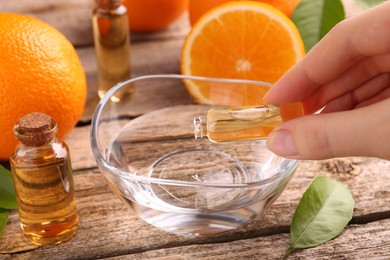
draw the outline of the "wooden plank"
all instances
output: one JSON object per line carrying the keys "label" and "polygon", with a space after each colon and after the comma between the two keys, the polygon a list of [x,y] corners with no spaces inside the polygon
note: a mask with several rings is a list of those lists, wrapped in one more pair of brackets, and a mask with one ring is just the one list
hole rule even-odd
{"label": "wooden plank", "polygon": [[[151,249],[144,252],[130,254],[124,251],[117,251],[116,256],[105,258],[104,254],[98,256],[102,258],[115,260],[128,259],[154,259],[158,260],[167,259],[243,259],[244,257],[248,259],[280,259],[289,245],[290,239],[288,234],[283,233],[269,236],[236,240],[231,242],[208,244],[198,244],[179,246],[170,246],[166,248],[158,249]],[[294,252],[287,259],[389,259],[390,255],[390,232],[387,227],[389,226],[390,220],[387,219],[363,225],[351,225],[338,237],[322,245],[310,249],[306,249]],[[40,259],[51,256],[48,251],[46,254],[41,248],[34,251],[41,254],[33,254],[29,252],[19,255],[13,255],[12,259]],[[55,252],[59,259],[71,259],[73,255],[68,255],[65,250]],[[94,259],[89,255],[78,255],[85,259]],[[3,259],[8,259],[5,254]]]}
{"label": "wooden plank", "polygon": [[26,0],[22,0],[18,1],[0,1],[0,10],[3,12],[9,12],[20,13],[32,16],[42,20],[52,25],[60,31],[76,46],[93,45],[92,24],[92,11],[94,0],[36,0],[32,1]]}
{"label": "wooden plank", "polygon": [[[171,38],[164,41],[150,41],[132,43],[130,47],[132,70],[132,77],[149,74],[162,74],[177,73],[179,72],[181,48],[184,40],[181,36],[176,38]],[[78,48],[76,50],[81,61],[87,77],[91,81],[91,85],[97,84],[92,80],[96,80],[97,65],[94,47],[90,47]]]}
{"label": "wooden plank", "polygon": [[188,13],[184,11],[184,14],[166,28],[161,30],[150,32],[131,32],[131,39],[132,43],[136,42],[145,41],[158,41],[170,39],[182,39],[187,35],[191,28],[189,21]]}
{"label": "wooden plank", "polygon": [[73,171],[76,171],[84,169],[95,168],[97,167],[95,159],[93,155],[92,150],[90,144],[90,125],[80,127],[75,127],[70,134],[69,137],[64,140],[70,149],[70,153]]}
{"label": "wooden plank", "polygon": [[[134,77],[143,75],[164,74],[180,74],[180,56],[183,39],[175,39],[162,42],[144,42],[136,43],[131,45],[131,53],[132,75]],[[76,49],[82,62],[87,77],[88,91],[87,101],[84,112],[80,120],[82,122],[89,122],[91,119],[97,105],[100,100],[97,95],[96,56],[95,58],[94,48],[86,48]],[[154,85],[147,88],[148,92],[143,94],[147,98],[151,100],[152,102],[139,104],[139,111],[150,111],[154,104],[158,107],[167,102],[174,102],[182,104],[192,103],[187,91],[181,86],[177,85],[163,87],[158,85]],[[146,103],[149,108],[144,110],[143,109]],[[138,95],[137,98],[142,100],[142,96]]]}
{"label": "wooden plank", "polygon": [[[132,259],[153,259],[157,260],[170,259],[208,259],[212,260],[219,259],[280,259],[289,245],[290,239],[288,234],[279,234],[269,236],[240,240],[224,243],[192,245],[155,250],[135,254],[131,255]],[[390,219],[374,222],[364,225],[351,225],[337,238],[317,247],[293,252],[287,259],[390,259],[390,230],[387,228],[390,224]],[[117,260],[128,259],[130,254],[116,257],[110,257],[109,260]],[[374,236],[369,234],[376,234]]]}
{"label": "wooden plank", "polygon": [[[32,1],[28,0],[20,0],[16,1],[0,1],[0,12],[11,12],[24,14],[32,16],[42,20],[52,25],[64,34],[72,43],[75,47],[88,46],[93,46],[92,19],[92,11],[94,7],[94,0],[36,0]],[[132,42],[145,41],[152,41],[169,39],[182,38],[187,34],[190,28],[188,14],[184,13],[180,18],[165,29],[153,32],[139,33],[132,33],[130,38]]]}
{"label": "wooden plank", "polygon": [[[75,172],[76,193],[80,217],[80,224],[79,231],[73,239],[59,246],[38,248],[27,241],[23,236],[19,226],[17,212],[12,212],[4,234],[0,239],[0,257],[12,254],[17,259],[42,259],[46,257],[56,255],[60,259],[80,258],[87,259],[132,254],[161,249],[189,245],[223,243],[272,235],[286,233],[295,208],[304,190],[315,175],[322,173],[342,180],[350,187],[356,202],[353,223],[364,223],[376,220],[390,219],[390,177],[388,173],[389,162],[366,158],[360,159],[343,159],[320,162],[303,162],[288,187],[277,201],[270,208],[264,217],[236,230],[216,236],[191,238],[169,234],[147,224],[135,216],[108,188],[98,169],[94,169]],[[338,239],[347,239],[349,244],[356,248],[360,247],[367,237],[363,236],[359,239],[352,234],[348,239],[343,236]],[[367,239],[373,239],[382,236],[382,231],[374,228]],[[334,167],[342,169],[353,169],[353,170],[338,172]],[[283,250],[288,243],[287,235],[284,241]],[[275,250],[274,254],[282,254]],[[384,248],[378,247],[383,252]]]}

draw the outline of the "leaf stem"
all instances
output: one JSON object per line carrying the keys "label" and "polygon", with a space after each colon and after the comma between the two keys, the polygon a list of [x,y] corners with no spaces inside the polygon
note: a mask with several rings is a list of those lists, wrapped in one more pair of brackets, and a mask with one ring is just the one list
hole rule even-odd
{"label": "leaf stem", "polygon": [[281,256],[281,260],[282,260],[286,259],[289,254],[294,251],[294,248],[290,246],[286,251],[282,257]]}

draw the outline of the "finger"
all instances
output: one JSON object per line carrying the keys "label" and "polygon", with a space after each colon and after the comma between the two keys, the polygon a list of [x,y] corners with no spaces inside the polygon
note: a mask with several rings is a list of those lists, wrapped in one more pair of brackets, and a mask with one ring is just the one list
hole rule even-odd
{"label": "finger", "polygon": [[265,97],[266,103],[290,103],[300,100],[309,95],[319,87],[337,78],[343,73],[348,70],[358,61],[365,57],[379,55],[387,53],[390,48],[390,34],[387,33],[390,26],[390,2],[386,2],[365,12],[360,15],[347,19],[339,23],[316,45],[312,49],[303,60],[291,68],[283,77],[278,80]]}
{"label": "finger", "polygon": [[[388,88],[386,89],[377,95],[372,97],[372,98],[365,100],[358,104],[355,108],[359,108],[371,105],[375,103],[377,103],[390,98],[390,88]],[[388,111],[384,111],[384,113],[388,113]]]}
{"label": "finger", "polygon": [[267,146],[275,153],[288,158],[303,159],[323,159],[347,156],[364,156],[377,157],[385,159],[390,159],[390,142],[388,142],[390,135],[390,113],[388,113],[390,106],[390,98],[376,104],[359,109],[343,112],[327,114],[311,115],[288,121],[280,126],[274,131],[270,135],[267,140]]}
{"label": "finger", "polygon": [[367,103],[367,101],[372,100],[380,101],[387,98],[385,90],[390,88],[390,73],[385,73],[371,79],[360,86],[345,94],[341,96],[334,99],[326,104],[325,108],[320,113],[326,113],[342,111],[353,109],[358,107],[362,107],[361,103],[362,105],[364,102],[367,106],[373,102]]}
{"label": "finger", "polygon": [[[316,112],[330,102],[330,101],[342,96],[347,95],[347,97],[357,97],[356,101],[358,102],[366,98],[364,95],[369,92],[372,96],[376,92],[380,92],[384,89],[377,89],[373,83],[368,84],[370,89],[358,87],[359,86],[364,86],[366,82],[370,82],[372,78],[376,78],[377,76],[386,72],[390,72],[390,54],[385,54],[376,56],[364,58],[343,74],[338,78],[320,87],[309,96],[307,96],[304,100],[305,113],[311,113]],[[380,88],[384,85],[380,84]]]}

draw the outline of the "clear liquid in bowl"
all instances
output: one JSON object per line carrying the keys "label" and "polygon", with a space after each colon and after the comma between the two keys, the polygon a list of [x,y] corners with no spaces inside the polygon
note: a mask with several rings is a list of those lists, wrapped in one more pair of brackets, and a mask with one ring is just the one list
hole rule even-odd
{"label": "clear liquid in bowl", "polygon": [[[281,193],[295,169],[291,169],[292,162],[275,156],[265,148],[265,141],[240,141],[224,143],[213,143],[208,140],[194,140],[192,121],[194,115],[198,114],[202,106],[181,106],[152,112],[133,120],[126,124],[107,148],[107,157],[110,164],[127,173],[121,178],[116,175],[105,173],[111,187],[116,194],[133,209],[136,214],[150,224],[169,232],[186,235],[212,235],[237,228],[262,215],[264,211]],[[142,180],[136,176],[148,177]],[[260,182],[270,178],[270,182]]]}

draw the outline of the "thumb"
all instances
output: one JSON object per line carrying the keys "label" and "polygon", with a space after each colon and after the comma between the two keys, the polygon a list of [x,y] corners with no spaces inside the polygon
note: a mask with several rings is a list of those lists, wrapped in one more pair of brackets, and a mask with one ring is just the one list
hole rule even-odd
{"label": "thumb", "polygon": [[276,128],[269,136],[267,140],[267,145],[270,150],[283,157],[299,159],[323,159],[347,156],[362,156],[377,157],[390,160],[390,98],[375,104],[354,110],[326,114],[309,115],[286,122]]}

